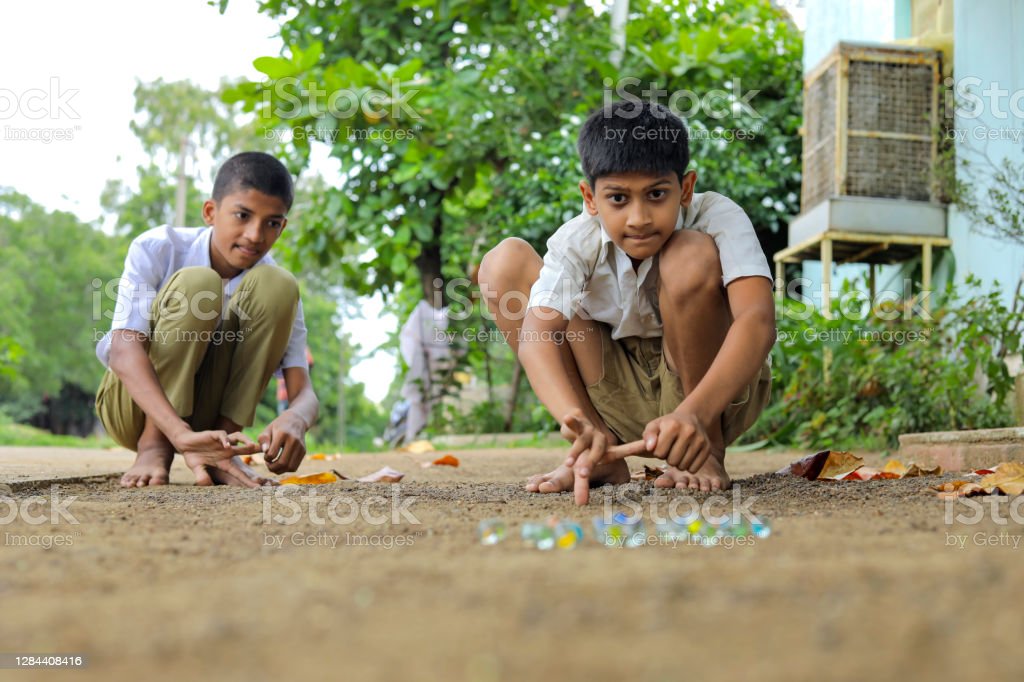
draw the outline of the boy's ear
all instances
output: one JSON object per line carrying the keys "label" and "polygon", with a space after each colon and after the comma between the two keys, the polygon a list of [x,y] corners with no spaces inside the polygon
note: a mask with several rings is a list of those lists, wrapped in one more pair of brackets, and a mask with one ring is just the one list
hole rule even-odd
{"label": "boy's ear", "polygon": [[213,226],[216,208],[216,204],[211,198],[203,202],[202,214],[204,222],[209,226]]}
{"label": "boy's ear", "polygon": [[598,213],[594,196],[593,191],[586,179],[580,181],[579,187],[584,200],[587,211],[593,216]]}
{"label": "boy's ear", "polygon": [[691,202],[694,191],[697,175],[695,171],[691,170],[685,173],[681,181],[681,192],[680,205],[687,208]]}

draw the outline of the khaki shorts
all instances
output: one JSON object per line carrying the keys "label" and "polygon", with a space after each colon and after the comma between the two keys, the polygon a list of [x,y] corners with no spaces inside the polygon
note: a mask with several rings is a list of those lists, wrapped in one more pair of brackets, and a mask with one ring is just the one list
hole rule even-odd
{"label": "khaki shorts", "polygon": [[[591,401],[607,425],[622,443],[640,439],[648,422],[674,411],[685,397],[679,376],[669,368],[662,350],[662,337],[647,338],[629,337],[613,341],[609,325],[595,323],[600,332],[603,351],[603,376],[597,383],[586,387]],[[730,444],[752,426],[769,402],[771,383],[771,365],[769,356],[758,373],[727,406],[722,416],[722,429],[726,446]]]}

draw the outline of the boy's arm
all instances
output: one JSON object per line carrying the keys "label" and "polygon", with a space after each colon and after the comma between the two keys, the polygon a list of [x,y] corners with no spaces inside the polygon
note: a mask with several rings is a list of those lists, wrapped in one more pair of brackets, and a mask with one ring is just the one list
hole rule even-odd
{"label": "boy's arm", "polygon": [[719,419],[733,398],[760,369],[776,338],[774,301],[771,281],[759,275],[734,279],[727,287],[727,295],[733,320],[720,349],[705,375],[694,389],[673,412],[648,423],[641,441],[608,454],[612,458],[651,453],[682,470],[697,471],[711,454],[707,431],[715,419]]}
{"label": "boy's arm", "polygon": [[[528,308],[520,334],[518,355],[537,397],[560,424],[562,435],[573,442],[566,464],[572,465],[580,454],[588,449],[600,459],[607,447],[617,442],[589,399],[586,389],[575,367],[567,368],[563,361],[563,350],[554,339],[563,338],[569,322],[556,310],[543,306]],[[581,490],[581,486],[588,489],[588,469],[576,470],[576,500],[586,496]]]}
{"label": "boy's arm", "polygon": [[719,419],[732,400],[760,369],[775,342],[776,334],[775,306],[771,281],[758,275],[733,280],[726,288],[730,309],[733,319],[720,350],[703,378],[677,409],[677,413],[686,412],[695,415],[706,428],[714,419]]}
{"label": "boy's arm", "polygon": [[240,434],[228,434],[224,431],[213,431],[195,432],[177,413],[166,397],[147,352],[145,334],[131,329],[119,329],[112,332],[109,367],[123,383],[131,398],[168,439],[178,452],[194,454],[213,464],[238,454],[246,454],[254,451],[249,445],[231,446],[231,440],[245,441]]}
{"label": "boy's arm", "polygon": [[289,399],[289,407],[267,426],[257,439],[265,454],[264,458],[268,468],[275,473],[280,473],[296,471],[306,454],[305,435],[318,417],[319,403],[311,383],[308,370],[303,367],[289,367],[282,370]]}

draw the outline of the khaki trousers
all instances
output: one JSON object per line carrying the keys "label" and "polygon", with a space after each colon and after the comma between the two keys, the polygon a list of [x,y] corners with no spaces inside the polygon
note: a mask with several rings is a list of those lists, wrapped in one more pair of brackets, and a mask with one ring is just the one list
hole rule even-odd
{"label": "khaki trousers", "polygon": [[[228,302],[225,314],[222,279],[211,267],[187,267],[175,272],[160,290],[152,306],[148,355],[167,398],[177,413],[196,431],[213,429],[220,415],[246,428],[254,423],[255,411],[271,377],[280,364],[288,344],[299,301],[298,285],[293,275],[274,265],[260,265],[249,270]],[[97,393],[96,410],[107,432],[121,445],[135,451],[147,417],[130,396],[121,380],[108,368]]]}

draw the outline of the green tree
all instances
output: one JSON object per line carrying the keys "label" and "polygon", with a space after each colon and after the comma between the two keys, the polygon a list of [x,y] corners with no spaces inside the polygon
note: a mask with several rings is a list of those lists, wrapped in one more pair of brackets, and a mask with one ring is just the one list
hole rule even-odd
{"label": "green tree", "polygon": [[91,424],[91,400],[104,370],[93,353],[98,334],[110,325],[107,315],[114,305],[106,286],[120,271],[121,240],[109,237],[66,212],[50,212],[15,191],[1,191],[0,196],[0,297],[5,303],[5,312],[0,323],[0,338],[8,339],[5,354],[6,371],[0,373],[0,409],[16,420],[26,420],[37,414],[47,401],[57,401],[63,394],[76,423]]}
{"label": "green tree", "polygon": [[[385,4],[359,0],[326,6],[293,0],[265,0],[261,10],[281,20],[282,56],[263,56],[254,63],[268,78],[227,90],[225,97],[258,114],[261,123],[282,136],[281,151],[298,171],[309,163],[312,144],[324,144],[341,163],[341,177],[317,198],[298,246],[308,259],[340,268],[344,285],[361,294],[383,291],[402,318],[422,296],[463,305],[470,299],[464,287],[454,301],[436,285],[465,278],[484,251],[506,235],[522,236],[543,252],[544,241],[560,224],[580,211],[578,163],[574,143],[582,118],[606,99],[626,94],[648,98],[654,89],[667,104],[682,104],[693,135],[692,154],[702,190],[713,189],[736,199],[750,215],[769,254],[785,243],[785,218],[798,212],[801,102],[801,37],[785,13],[760,0],[632,1],[626,53],[620,67],[612,66],[609,17],[572,0],[506,2],[414,0]],[[477,311],[456,324],[486,328]],[[479,367],[482,347],[471,343],[466,357]],[[669,93],[693,93],[694,99],[670,99]]]}

